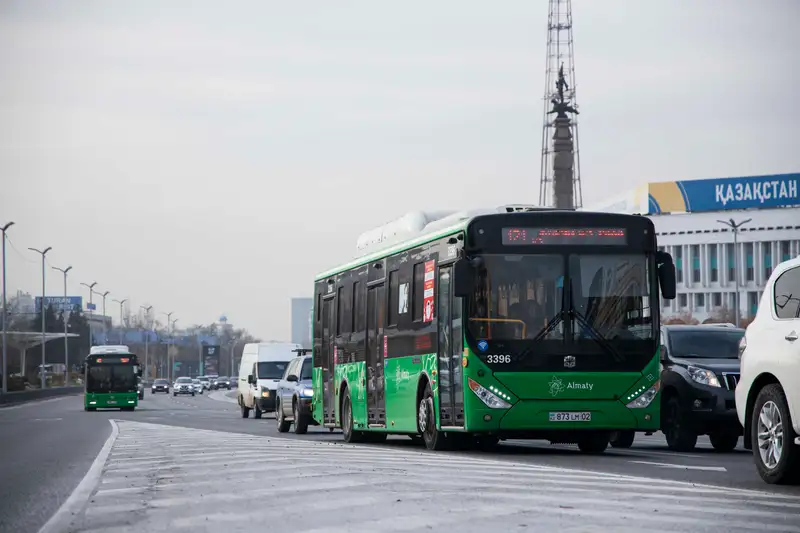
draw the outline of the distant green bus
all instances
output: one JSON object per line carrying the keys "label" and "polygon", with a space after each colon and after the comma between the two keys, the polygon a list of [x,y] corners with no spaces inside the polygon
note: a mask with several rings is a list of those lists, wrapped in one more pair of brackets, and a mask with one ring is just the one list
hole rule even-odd
{"label": "distant green bus", "polygon": [[84,406],[85,411],[93,411],[99,408],[116,408],[126,411],[134,411],[138,403],[138,379],[142,372],[136,355],[130,352],[128,346],[96,346],[91,348],[90,353],[86,358],[84,368],[85,397]]}
{"label": "distant green bus", "polygon": [[675,298],[675,270],[671,255],[657,249],[654,225],[647,217],[509,206],[494,210],[434,214],[416,213],[360,236],[357,260],[316,276],[313,317],[313,416],[322,427],[341,427],[346,441],[383,441],[389,433],[421,438],[429,449],[487,447],[507,438],[544,439],[554,443],[576,443],[584,453],[602,453],[614,432],[657,432],[660,422],[659,324],[660,298]]}

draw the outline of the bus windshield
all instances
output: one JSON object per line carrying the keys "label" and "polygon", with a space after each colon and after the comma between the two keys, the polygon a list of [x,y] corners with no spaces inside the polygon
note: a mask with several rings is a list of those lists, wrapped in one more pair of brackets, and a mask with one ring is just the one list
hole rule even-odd
{"label": "bus windshield", "polygon": [[[616,357],[620,349],[625,349],[625,340],[655,341],[656,334],[650,311],[651,270],[648,265],[648,256],[644,254],[494,254],[481,256],[484,264],[476,271],[475,292],[469,300],[469,332],[474,340],[515,341],[530,341],[526,345],[543,340],[581,346],[583,350],[613,352]],[[536,351],[547,349],[539,346]]]}
{"label": "bus windshield", "polygon": [[137,383],[137,376],[134,371],[136,365],[118,365],[104,364],[102,365],[90,365],[87,373],[86,392],[91,393],[126,392],[135,392],[138,390]]}

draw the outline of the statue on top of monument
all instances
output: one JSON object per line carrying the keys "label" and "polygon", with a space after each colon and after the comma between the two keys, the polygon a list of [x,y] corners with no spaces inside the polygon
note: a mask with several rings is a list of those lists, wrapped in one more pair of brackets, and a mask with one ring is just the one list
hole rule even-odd
{"label": "statue on top of monument", "polygon": [[550,99],[553,105],[553,109],[548,114],[557,113],[557,118],[568,118],[567,113],[579,114],[578,110],[570,104],[564,93],[565,89],[570,89],[564,75],[563,62],[559,68],[558,77],[556,81],[556,86],[558,93],[558,97]]}

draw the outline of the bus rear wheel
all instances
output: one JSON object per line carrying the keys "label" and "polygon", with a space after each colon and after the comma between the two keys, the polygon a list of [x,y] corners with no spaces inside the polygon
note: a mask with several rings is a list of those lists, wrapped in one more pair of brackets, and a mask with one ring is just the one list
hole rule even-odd
{"label": "bus rear wheel", "polygon": [[430,384],[426,384],[425,390],[418,406],[418,428],[425,444],[426,448],[433,451],[440,451],[447,448],[447,436],[442,432],[437,429],[433,397]]}

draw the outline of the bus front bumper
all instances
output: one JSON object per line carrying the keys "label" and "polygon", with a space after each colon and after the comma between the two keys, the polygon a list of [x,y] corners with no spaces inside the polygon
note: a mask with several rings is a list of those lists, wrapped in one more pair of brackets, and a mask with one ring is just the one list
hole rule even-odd
{"label": "bus front bumper", "polygon": [[[631,430],[645,432],[654,432],[659,430],[660,421],[659,404],[661,398],[657,397],[648,407],[640,409],[631,409],[621,402],[616,400],[573,401],[569,400],[520,400],[508,409],[476,409],[468,421],[468,431],[507,433],[525,432],[540,433],[546,438],[546,434],[587,430]],[[572,416],[578,420],[569,420]]]}

